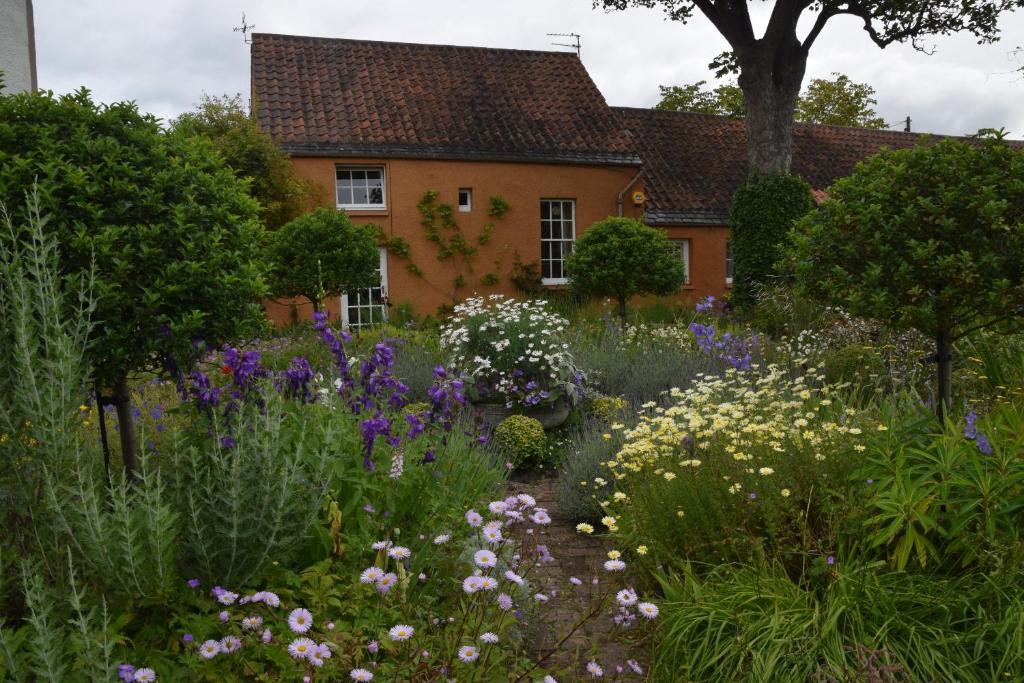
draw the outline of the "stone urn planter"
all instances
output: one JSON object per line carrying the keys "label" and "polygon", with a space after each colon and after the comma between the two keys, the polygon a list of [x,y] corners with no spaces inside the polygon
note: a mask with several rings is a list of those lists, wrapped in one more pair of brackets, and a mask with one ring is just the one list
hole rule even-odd
{"label": "stone urn planter", "polygon": [[503,403],[474,403],[474,409],[488,426],[493,429],[506,418],[514,414],[522,414],[538,420],[546,430],[561,426],[568,418],[571,408],[567,401],[560,400],[556,402],[537,408],[509,408]]}

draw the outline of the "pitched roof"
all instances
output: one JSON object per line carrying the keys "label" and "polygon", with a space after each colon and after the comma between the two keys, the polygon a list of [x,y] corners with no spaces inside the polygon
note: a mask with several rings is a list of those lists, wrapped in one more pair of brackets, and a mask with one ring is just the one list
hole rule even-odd
{"label": "pitched roof", "polygon": [[[747,136],[744,121],[711,115],[661,110],[615,107],[616,111],[629,131],[643,159],[643,179],[646,196],[646,222],[654,224],[670,225],[687,224],[727,224],[732,195],[747,176]],[[913,147],[925,134],[799,123],[794,125],[792,171],[806,179],[819,196],[836,180],[853,172],[857,163],[885,147],[893,149]]]}
{"label": "pitched roof", "polygon": [[568,53],[319,38],[256,33],[251,44],[252,91],[258,122],[288,152],[296,155],[387,156],[638,165],[640,160],[627,134],[576,55]]}

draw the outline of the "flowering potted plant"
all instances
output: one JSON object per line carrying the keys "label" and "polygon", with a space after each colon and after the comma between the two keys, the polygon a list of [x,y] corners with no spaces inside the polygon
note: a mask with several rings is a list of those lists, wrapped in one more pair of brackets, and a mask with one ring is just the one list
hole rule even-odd
{"label": "flowering potted plant", "polygon": [[441,346],[450,356],[451,365],[459,370],[467,380],[467,395],[489,421],[496,422],[516,411],[539,419],[547,429],[565,421],[572,406],[580,396],[583,378],[562,336],[568,322],[548,309],[544,300],[524,302],[494,294],[486,299],[480,297],[468,299],[455,307],[453,315],[442,329]]}

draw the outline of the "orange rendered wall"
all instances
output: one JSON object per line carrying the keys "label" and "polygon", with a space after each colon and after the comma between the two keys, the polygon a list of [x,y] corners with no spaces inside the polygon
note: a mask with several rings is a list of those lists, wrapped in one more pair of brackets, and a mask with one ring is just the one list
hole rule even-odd
{"label": "orange rendered wall", "polygon": [[689,300],[694,303],[710,294],[719,299],[728,294],[731,286],[726,283],[726,244],[730,232],[728,226],[691,226],[679,227],[674,226],[664,228],[670,239],[690,239],[689,253],[690,259],[689,281],[683,288],[681,298]]}
{"label": "orange rendered wall", "polygon": [[[417,315],[436,314],[439,307],[476,294],[502,293],[513,297],[518,293],[509,278],[517,251],[524,263],[540,260],[540,199],[576,199],[576,238],[592,223],[617,213],[616,196],[638,172],[636,167],[586,166],[494,162],[293,157],[296,173],[322,187],[323,204],[331,207],[335,201],[335,166],[385,166],[386,210],[348,212],[355,223],[380,225],[388,236],[401,236],[411,245],[409,259],[388,253],[388,294],[392,305],[410,304]],[[728,292],[725,280],[725,244],[729,233],[726,227],[666,227],[670,239],[690,239],[690,281],[679,295],[693,302],[710,294],[720,297]],[[418,204],[429,189],[439,191],[438,203],[452,204],[455,219],[472,245],[488,221],[495,224],[491,239],[472,259],[473,273],[458,265],[459,257],[439,262],[437,246],[426,239]],[[304,300],[266,302],[267,314],[277,325],[311,317],[311,306]],[[643,208],[632,203],[632,192],[644,189],[639,181],[623,195],[623,216],[642,218]],[[487,217],[490,196],[500,195],[511,207],[502,220]],[[458,189],[472,188],[473,205],[470,213],[458,212]],[[480,277],[493,271],[501,278],[497,285],[480,285]],[[325,303],[331,317],[337,319],[341,302],[335,299]],[[455,290],[453,280],[461,271],[467,286]],[[424,272],[420,277],[406,267],[411,261]]]}
{"label": "orange rendered wall", "polygon": [[[385,166],[386,210],[348,212],[354,222],[381,226],[388,236],[399,236],[408,241],[411,251],[409,259],[388,253],[388,293],[393,306],[410,303],[417,315],[436,314],[439,307],[476,294],[504,293],[513,297],[517,293],[509,278],[517,251],[524,263],[540,260],[540,199],[574,199],[576,203],[576,238],[593,222],[616,214],[616,196],[638,172],[637,167],[591,166],[461,161],[352,159],[296,157],[292,160],[297,174],[323,187],[324,205],[332,206],[335,200],[335,166]],[[459,256],[439,262],[437,246],[427,240],[418,206],[428,189],[440,192],[436,204],[451,203],[455,220],[473,246],[488,221],[495,224],[491,239],[472,259],[473,273],[464,266],[457,267]],[[292,318],[292,302],[267,302],[268,316],[277,323],[288,323]],[[502,219],[487,216],[491,196],[500,195],[511,207]],[[623,196],[623,215],[640,218],[643,208],[632,205],[631,192],[643,189],[638,181]],[[469,213],[458,212],[458,189],[472,188],[472,209]],[[501,279],[497,285],[481,286],[479,278],[494,271]],[[299,318],[307,319],[311,307],[303,301],[298,307]],[[468,284],[456,291],[453,280],[461,271]],[[422,277],[412,274],[406,267],[410,261],[423,271]],[[328,309],[335,315],[339,303],[330,301]]]}

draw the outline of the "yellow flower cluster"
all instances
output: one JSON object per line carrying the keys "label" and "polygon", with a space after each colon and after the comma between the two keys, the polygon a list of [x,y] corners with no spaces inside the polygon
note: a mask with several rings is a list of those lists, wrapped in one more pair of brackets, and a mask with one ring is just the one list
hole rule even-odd
{"label": "yellow flower cluster", "polygon": [[[605,463],[616,480],[651,474],[670,482],[689,468],[698,469],[710,458],[728,458],[738,466],[727,470],[774,479],[776,469],[766,465],[797,451],[812,455],[818,461],[824,460],[839,442],[861,434],[861,429],[853,424],[857,411],[832,407],[837,387],[826,385],[819,371],[811,367],[804,376],[792,378],[781,368],[769,365],[758,374],[730,371],[723,377],[700,377],[689,390],[671,389],[672,404],[667,407],[649,406],[635,427],[624,431],[624,444],[613,460]],[[743,484],[727,476],[723,482],[730,492],[737,493],[743,489]]]}

